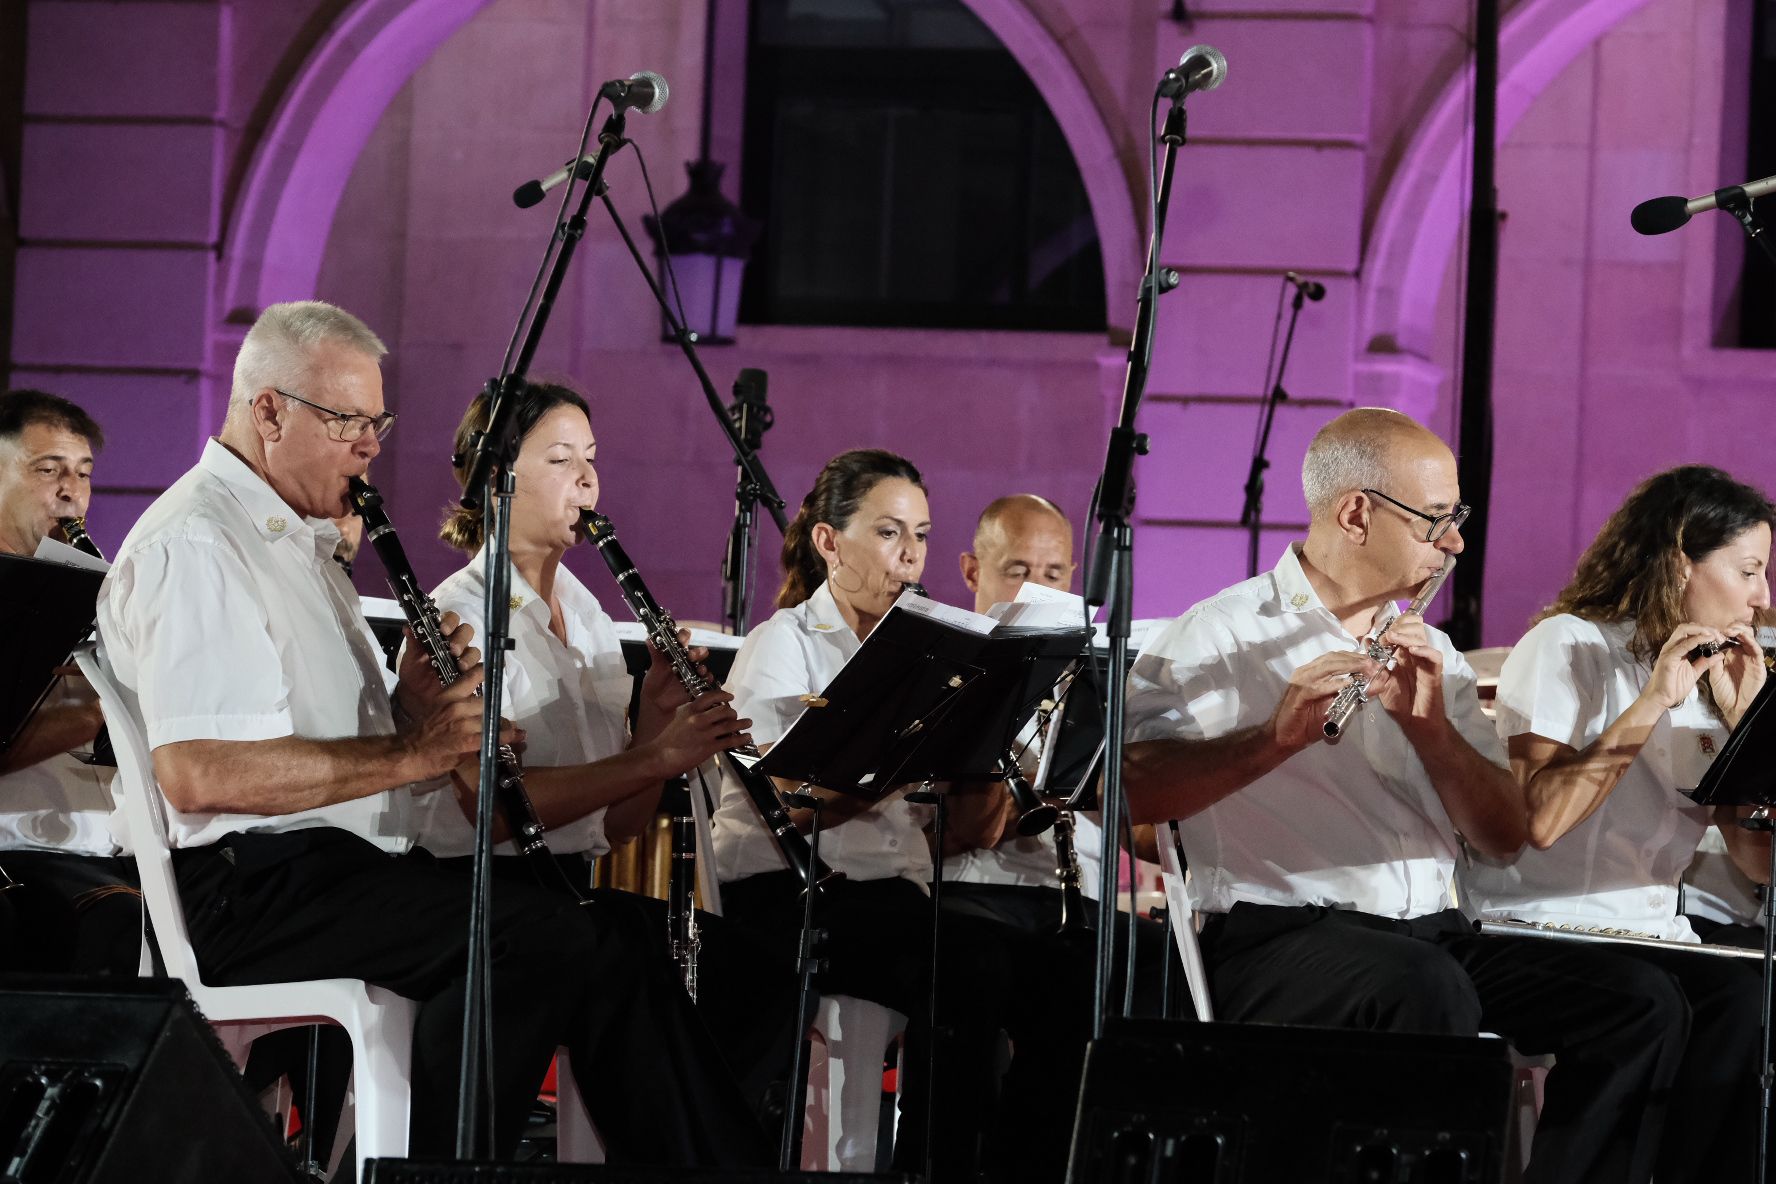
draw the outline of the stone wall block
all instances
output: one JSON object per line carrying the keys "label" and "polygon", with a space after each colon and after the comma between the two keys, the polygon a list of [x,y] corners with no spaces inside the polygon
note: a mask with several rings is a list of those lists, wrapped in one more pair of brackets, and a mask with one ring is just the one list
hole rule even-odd
{"label": "stone wall block", "polygon": [[93,3],[76,0],[38,0],[29,7],[25,107],[27,115],[215,118],[218,110],[223,5],[219,3]]}
{"label": "stone wall block", "polygon": [[187,124],[38,123],[27,124],[23,144],[20,233],[25,240],[130,241],[207,245],[215,239],[213,200],[219,131],[214,126]]}
{"label": "stone wall block", "polygon": [[1354,273],[1359,265],[1364,156],[1361,150],[1344,147],[1200,144],[1187,146],[1180,155],[1163,248],[1166,263],[1194,269],[1222,267],[1315,270]]}
{"label": "stone wall block", "polygon": [[1227,81],[1212,93],[1190,97],[1191,131],[1195,136],[1361,142],[1368,134],[1371,25],[1363,20],[1201,19],[1185,29],[1163,21],[1156,41],[1155,80],[1178,63],[1183,52],[1197,43],[1215,46],[1229,61]]}
{"label": "stone wall block", "polygon": [[211,271],[211,255],[198,249],[136,249],[25,247],[18,254],[13,353],[18,366],[72,364],[126,367],[198,368],[204,356],[206,299]]}

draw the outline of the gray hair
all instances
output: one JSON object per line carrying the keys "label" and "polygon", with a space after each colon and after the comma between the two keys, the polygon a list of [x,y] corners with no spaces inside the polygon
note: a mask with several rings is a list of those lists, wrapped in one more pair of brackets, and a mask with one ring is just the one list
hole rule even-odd
{"label": "gray hair", "polygon": [[1409,417],[1387,408],[1358,408],[1337,417],[1318,431],[1305,454],[1302,466],[1302,483],[1305,502],[1315,520],[1335,509],[1340,498],[1353,491],[1386,484],[1394,446],[1406,435],[1430,434]]}
{"label": "gray hair", "polygon": [[356,350],[379,362],[388,353],[386,346],[362,320],[335,305],[320,301],[297,301],[270,305],[262,312],[242,342],[234,366],[229,407],[231,416],[266,388],[286,388],[305,384],[312,349],[329,342]]}

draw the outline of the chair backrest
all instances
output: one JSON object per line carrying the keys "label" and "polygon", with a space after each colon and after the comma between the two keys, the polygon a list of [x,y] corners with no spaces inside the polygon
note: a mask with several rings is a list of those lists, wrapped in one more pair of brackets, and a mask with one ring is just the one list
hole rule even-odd
{"label": "chair backrest", "polygon": [[120,685],[104,656],[90,643],[76,652],[76,664],[98,694],[117,761],[117,774],[112,782],[112,795],[121,810],[127,841],[137,863],[143,896],[168,977],[183,979],[192,991],[203,987],[179,898],[168,842],[165,816],[141,717],[134,696]]}
{"label": "chair backrest", "polygon": [[1206,969],[1199,946],[1195,914],[1188,897],[1187,870],[1182,851],[1182,842],[1175,823],[1167,823],[1156,828],[1162,875],[1172,930],[1193,1004],[1199,1020],[1206,1022],[1213,1021],[1213,1008],[1207,980]]}

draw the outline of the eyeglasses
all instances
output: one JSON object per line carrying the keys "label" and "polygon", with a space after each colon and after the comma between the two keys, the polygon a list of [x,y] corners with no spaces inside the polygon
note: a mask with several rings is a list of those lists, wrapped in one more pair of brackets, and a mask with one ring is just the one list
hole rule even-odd
{"label": "eyeglasses", "polygon": [[1439,515],[1430,515],[1373,488],[1363,488],[1361,492],[1378,497],[1428,523],[1424,541],[1434,543],[1444,536],[1451,528],[1459,528],[1470,516],[1473,507],[1457,503],[1450,512]]}
{"label": "eyeglasses", "polygon": [[397,417],[395,413],[385,411],[374,416],[344,412],[318,404],[278,388],[271,388],[280,396],[302,404],[321,413],[331,439],[340,442],[354,442],[362,438],[366,431],[372,431],[378,440],[384,438],[392,428]]}

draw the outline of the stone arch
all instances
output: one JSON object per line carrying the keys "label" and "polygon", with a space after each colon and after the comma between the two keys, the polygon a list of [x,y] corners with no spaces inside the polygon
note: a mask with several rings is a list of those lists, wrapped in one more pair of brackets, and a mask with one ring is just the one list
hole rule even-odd
{"label": "stone arch", "polygon": [[[390,101],[416,70],[489,0],[357,0],[340,16],[294,78],[246,172],[236,213],[225,233],[221,266],[221,314],[225,320],[249,319],[268,303],[312,296],[335,211],[358,156]],[[1139,220],[1108,126],[1064,48],[1019,0],[964,0],[1021,64],[1050,107],[1074,155],[1097,224],[1105,276],[1107,307],[1116,308],[1116,297],[1135,291],[1141,257]]]}
{"label": "stone arch", "polygon": [[[1356,362],[1364,397],[1409,411],[1424,411],[1441,375],[1431,359],[1436,309],[1446,267],[1463,223],[1464,196],[1460,186],[1466,154],[1465,92],[1470,80],[1466,61],[1453,74],[1427,112],[1400,161],[1381,204],[1365,250]],[[1580,53],[1649,0],[1526,0],[1509,14],[1502,25],[1498,107],[1499,138],[1502,142],[1540,94]]]}

